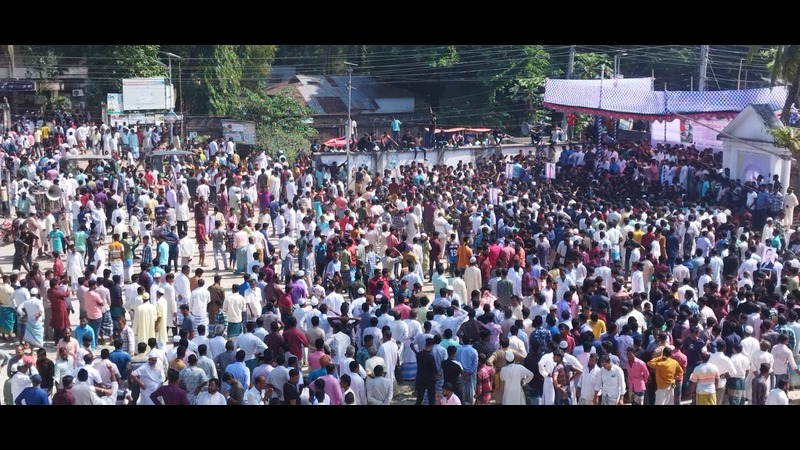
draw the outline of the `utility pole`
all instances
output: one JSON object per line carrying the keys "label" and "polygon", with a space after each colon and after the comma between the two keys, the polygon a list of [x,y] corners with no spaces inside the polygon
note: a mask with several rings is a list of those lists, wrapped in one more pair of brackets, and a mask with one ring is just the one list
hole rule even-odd
{"label": "utility pole", "polygon": [[568,63],[567,72],[567,79],[572,79],[574,75],[573,73],[574,71],[574,66],[575,50],[576,46],[575,45],[571,45],[569,49]]}
{"label": "utility pole", "polygon": [[345,61],[344,63],[347,69],[349,77],[347,88],[348,92],[348,115],[346,129],[347,134],[345,139],[347,156],[348,186],[349,189],[351,177],[352,169],[350,158],[350,149],[352,133],[351,103],[352,97],[352,77],[353,67],[357,67],[357,64],[351,63]]}
{"label": "utility pole", "polygon": [[740,90],[741,84],[741,80],[742,68],[744,59],[740,59],[740,63],[737,78],[737,90]]}
{"label": "utility pole", "polygon": [[698,91],[706,91],[706,73],[708,61],[709,53],[709,45],[701,45],[700,54],[700,65],[699,76]]}
{"label": "utility pole", "polygon": [[172,70],[171,59],[176,58],[179,62],[183,59],[181,57],[173,53],[163,51],[159,51],[159,53],[168,57],[168,80],[169,86],[167,87],[168,99],[168,105],[169,110],[165,116],[165,120],[169,125],[169,144],[173,144],[173,138],[174,124],[177,118],[174,112],[174,105],[172,79]]}
{"label": "utility pole", "polygon": [[[576,45],[570,45],[569,52],[567,72],[567,79],[573,79],[574,75],[574,63],[575,51]],[[568,124],[567,123],[566,114],[564,114],[561,124],[561,127],[565,132],[569,136]],[[435,136],[435,129],[433,132]]]}

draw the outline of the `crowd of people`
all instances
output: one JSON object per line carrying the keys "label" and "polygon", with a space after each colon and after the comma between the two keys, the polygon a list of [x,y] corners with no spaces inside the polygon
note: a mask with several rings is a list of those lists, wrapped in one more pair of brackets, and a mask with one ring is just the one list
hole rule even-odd
{"label": "crowd of people", "polygon": [[[9,377],[4,387],[4,404],[387,405],[403,400],[427,405],[680,404],[786,404],[800,348],[797,303],[800,298],[800,236],[792,227],[797,198],[779,177],[740,181],[722,169],[720,155],[690,147],[623,142],[590,147],[565,143],[562,149],[500,157],[493,152],[473,162],[438,167],[423,160],[375,173],[343,166],[326,166],[301,154],[295,161],[261,150],[244,152],[220,138],[196,146],[194,156],[169,158],[161,172],[132,156],[117,172],[86,169],[66,175],[16,163],[24,151],[3,147],[3,163],[14,170],[16,186],[6,191],[9,213],[18,219],[13,267],[0,284],[0,338],[18,342],[14,355],[1,353]],[[59,183],[64,197],[61,211],[37,211],[18,186],[38,179]],[[17,134],[37,135],[42,127],[22,125]],[[554,179],[545,177],[545,165],[552,160],[558,168]],[[56,360],[49,359],[44,343],[55,343]],[[78,313],[80,326],[70,326],[70,313]],[[48,159],[56,149],[52,144],[41,150]],[[65,152],[81,151],[78,138]]]}

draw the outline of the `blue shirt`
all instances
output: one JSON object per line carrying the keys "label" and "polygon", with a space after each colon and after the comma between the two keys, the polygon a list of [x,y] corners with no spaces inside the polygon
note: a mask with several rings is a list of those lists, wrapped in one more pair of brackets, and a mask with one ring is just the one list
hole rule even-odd
{"label": "blue shirt", "polygon": [[80,326],[80,325],[75,328],[72,334],[74,338],[78,343],[79,347],[83,345],[83,336],[88,334],[91,338],[91,342],[90,347],[93,351],[95,348],[95,338],[94,331],[88,324],[84,327]]}
{"label": "blue shirt", "polygon": [[475,374],[478,368],[478,353],[471,344],[465,344],[458,347],[454,358],[461,363],[464,373]]}
{"label": "blue shirt", "polygon": [[[228,372],[236,378],[242,386],[242,387],[249,386],[249,370],[246,365],[242,362],[237,361],[232,363],[225,367],[224,372]],[[227,383],[222,383],[228,387]]]}
{"label": "blue shirt", "polygon": [[125,379],[127,375],[127,363],[131,361],[131,358],[129,354],[119,349],[116,349],[109,354],[109,360],[116,365],[119,371],[121,379]]}
{"label": "blue shirt", "polygon": [[194,320],[193,316],[191,314],[184,316],[181,322],[181,329],[184,330],[190,331],[194,330],[195,326]]}
{"label": "blue shirt", "polygon": [[50,404],[48,396],[45,390],[39,387],[32,386],[24,389],[15,400],[15,405],[22,405],[23,399],[26,405],[48,405]]}

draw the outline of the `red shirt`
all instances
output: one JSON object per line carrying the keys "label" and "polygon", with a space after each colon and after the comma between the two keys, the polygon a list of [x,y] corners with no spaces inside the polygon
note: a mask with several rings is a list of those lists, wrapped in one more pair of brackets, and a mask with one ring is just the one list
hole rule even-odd
{"label": "red shirt", "polygon": [[303,352],[302,350],[303,346],[308,347],[308,341],[304,333],[303,333],[295,327],[291,327],[286,329],[283,334],[283,338],[289,345],[289,352],[300,360],[302,361]]}
{"label": "red shirt", "polygon": [[502,248],[496,243],[489,246],[488,251],[488,258],[490,266],[490,269],[496,267],[496,263],[501,252]]}
{"label": "red shirt", "polygon": [[58,258],[54,260],[53,267],[53,277],[56,279],[60,279],[64,272],[63,267],[63,263],[60,258]]}

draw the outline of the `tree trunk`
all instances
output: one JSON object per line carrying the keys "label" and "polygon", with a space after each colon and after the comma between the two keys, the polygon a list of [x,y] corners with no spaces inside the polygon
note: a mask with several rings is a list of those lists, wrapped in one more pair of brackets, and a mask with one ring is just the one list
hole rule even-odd
{"label": "tree trunk", "polygon": [[800,86],[800,70],[797,71],[799,72],[795,75],[794,79],[788,87],[786,100],[781,113],[781,120],[784,125],[788,126],[791,112],[791,106],[794,104],[797,97]]}

